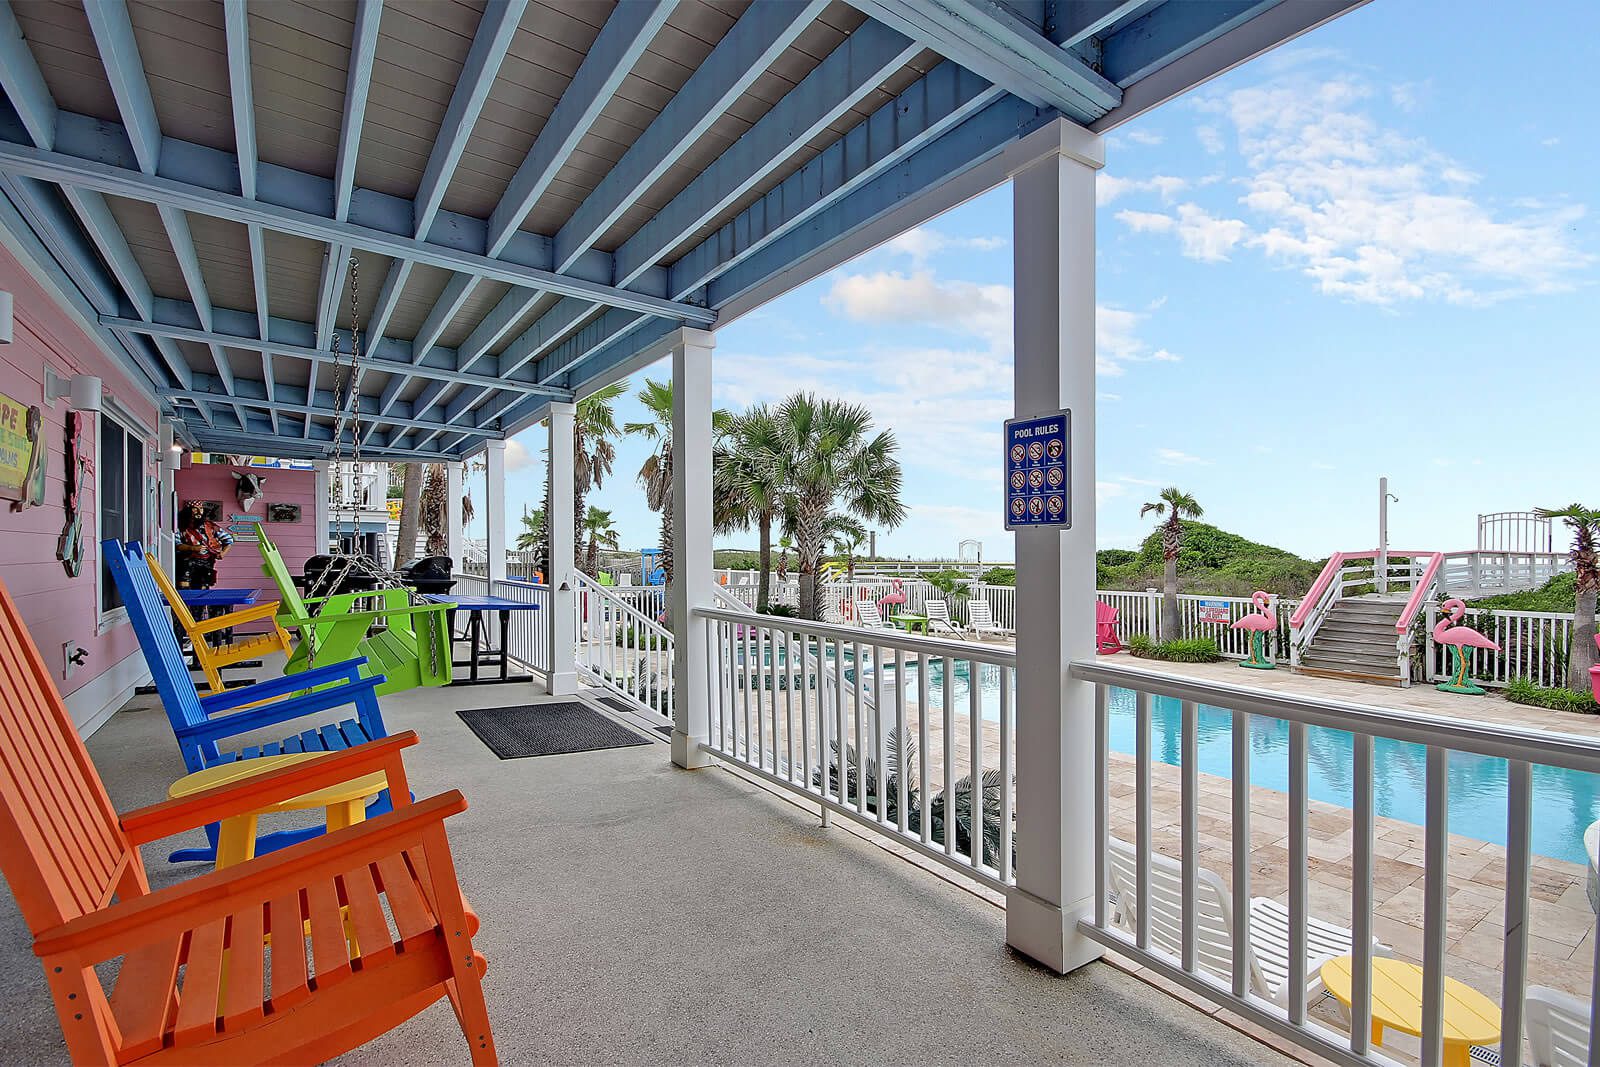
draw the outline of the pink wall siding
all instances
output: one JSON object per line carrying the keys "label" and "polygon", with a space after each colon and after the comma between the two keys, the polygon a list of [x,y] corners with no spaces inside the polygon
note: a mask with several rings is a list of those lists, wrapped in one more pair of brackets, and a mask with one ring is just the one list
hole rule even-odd
{"label": "pink wall siding", "polygon": [[[99,532],[95,474],[90,474],[81,500],[86,511],[84,563],[79,577],[69,578],[55,554],[63,523],[65,453],[63,420],[68,408],[65,399],[43,409],[42,437],[48,476],[44,506],[14,512],[0,501],[0,577],[15,599],[64,695],[74,694],[138,650],[131,627],[122,620],[100,636],[95,635],[99,618],[97,593]],[[90,374],[102,378],[105,395],[113,396],[144,424],[140,428],[152,450],[155,446],[156,412],[100,349],[5,248],[0,245],[0,288],[13,293],[15,305],[14,343],[0,347],[0,390],[24,404],[42,404],[46,365],[60,374]],[[61,643],[72,640],[88,650],[87,660],[68,681],[60,678]],[[94,416],[88,418],[84,441],[90,457],[97,456],[98,433]],[[98,709],[73,709],[81,720]],[[155,517],[146,516],[152,530]]]}
{"label": "pink wall siding", "polygon": [[[265,475],[264,496],[255,501],[249,514],[264,519],[268,503],[298,504],[301,508],[301,521],[297,523],[265,523],[266,532],[279,549],[292,573],[300,573],[307,558],[315,553],[316,471],[254,468],[254,473]],[[219,464],[186,465],[175,474],[174,481],[179,508],[192,499],[222,501],[224,517],[246,513],[238,504],[232,471],[248,469]],[[218,586],[263,589],[262,599],[276,599],[271,583],[264,575],[257,544],[243,540],[232,548],[218,566]]]}

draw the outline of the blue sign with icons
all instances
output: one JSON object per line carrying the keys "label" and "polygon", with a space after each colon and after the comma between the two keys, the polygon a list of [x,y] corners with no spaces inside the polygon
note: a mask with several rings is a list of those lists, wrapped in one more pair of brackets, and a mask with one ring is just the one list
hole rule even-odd
{"label": "blue sign with icons", "polygon": [[1064,409],[1051,415],[1006,421],[1003,439],[1005,450],[1005,527],[1009,530],[1045,527],[1066,529],[1071,527],[1070,462],[1070,410]]}

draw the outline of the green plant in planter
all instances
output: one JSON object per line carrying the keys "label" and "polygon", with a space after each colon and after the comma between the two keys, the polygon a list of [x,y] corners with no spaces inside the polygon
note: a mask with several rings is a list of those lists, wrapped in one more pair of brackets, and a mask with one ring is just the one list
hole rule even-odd
{"label": "green plant in planter", "polygon": [[1136,657],[1156,659],[1171,662],[1198,663],[1219,662],[1223,657],[1215,641],[1209,638],[1190,638],[1156,643],[1146,634],[1135,634],[1128,641],[1129,652]]}

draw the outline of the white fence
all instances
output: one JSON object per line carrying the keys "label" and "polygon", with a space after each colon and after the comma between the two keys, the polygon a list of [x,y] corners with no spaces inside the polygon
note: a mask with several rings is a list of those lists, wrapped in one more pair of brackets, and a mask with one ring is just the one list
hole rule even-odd
{"label": "white fence", "polygon": [[708,625],[709,747],[719,756],[819,804],[826,813],[842,815],[876,829],[901,844],[1002,891],[1012,880],[1014,654],[1003,648],[782,619],[723,609],[698,609],[695,617]]}
{"label": "white fence", "polygon": [[[1564,687],[1575,617],[1571,614],[1496,610],[1491,612],[1474,609],[1466,613],[1464,623],[1484,633],[1501,646],[1499,651],[1465,647],[1469,662],[1469,676],[1482,686],[1503,687],[1514,677],[1526,677],[1542,687]],[[1430,681],[1443,681],[1452,675],[1449,647],[1434,642],[1432,633],[1440,617],[1436,604],[1427,608],[1424,659]]]}
{"label": "white fence", "polygon": [[[1375,815],[1393,787],[1395,769],[1422,792],[1421,946],[1398,944],[1391,951],[1412,957],[1421,967],[1421,1063],[1444,1063],[1446,970],[1458,966],[1450,954],[1452,912],[1466,904],[1451,892],[1450,794],[1461,767],[1505,760],[1505,788],[1495,799],[1468,796],[1469,803],[1490,803],[1505,840],[1505,894],[1490,914],[1503,916],[1503,951],[1498,951],[1503,1063],[1524,1063],[1523,1022],[1530,973],[1529,938],[1542,928],[1530,902],[1534,780],[1569,771],[1600,773],[1600,741],[1475,723],[1318,699],[1307,699],[1164,675],[1100,660],[1071,666],[1072,677],[1096,685],[1094,843],[1095,913],[1078,927],[1087,936],[1131,958],[1169,981],[1340,1064],[1395,1063],[1370,1042],[1375,882],[1385,860],[1375,851]],[[1352,985],[1347,1030],[1309,1014],[1306,994],[1316,976],[1310,920],[1332,909],[1351,917]],[[1287,781],[1286,841],[1264,865],[1253,843],[1252,767],[1266,779]],[[1342,891],[1313,895],[1308,868],[1334,810],[1350,833],[1350,873]],[[1215,747],[1219,725],[1231,756],[1225,804],[1201,799],[1200,746]],[[1313,773],[1347,783],[1351,807],[1312,810]],[[1111,711],[1118,691],[1133,691],[1133,767],[1113,752],[1113,736],[1125,747],[1126,707]],[[1600,1002],[1600,975],[1586,951],[1575,955],[1595,1002]],[[1260,878],[1282,896],[1265,912],[1252,897]],[[1284,832],[1283,812],[1274,808],[1268,828],[1273,838]],[[1232,875],[1228,890],[1216,891],[1218,869]],[[1208,716],[1209,707],[1227,711],[1226,721]]]}
{"label": "white fence", "polygon": [[1571,569],[1571,560],[1565,553],[1480,551],[1445,553],[1440,580],[1441,589],[1449,595],[1472,599],[1539,588],[1556,575]]}

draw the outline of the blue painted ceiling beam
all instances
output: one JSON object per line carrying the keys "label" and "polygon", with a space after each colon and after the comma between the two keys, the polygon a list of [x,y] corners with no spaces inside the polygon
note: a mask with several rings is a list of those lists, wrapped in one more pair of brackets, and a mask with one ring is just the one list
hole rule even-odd
{"label": "blue painted ceiling beam", "polygon": [[792,0],[779,4],[757,4],[746,11],[555,235],[554,268],[558,271],[568,271],[638,198],[654,184],[774,62],[826,8],[829,0]]}
{"label": "blue painted ceiling beam", "polygon": [[1107,37],[1101,44],[1101,65],[1106,77],[1120,86],[1130,85],[1277,5],[1282,0],[1211,0],[1205,3],[1166,3]]}
{"label": "blue painted ceiling beam", "polygon": [[612,12],[489,218],[487,254],[497,257],[586,134],[678,4],[679,0],[635,0],[619,4]]}
{"label": "blue painted ceiling beam", "polygon": [[[417,417],[412,405],[402,404],[399,412],[379,417],[376,412],[377,397],[360,397],[359,417],[364,427],[380,424],[403,426],[413,429],[431,429],[442,428],[484,438],[500,439],[505,435],[497,428],[479,425],[475,420],[458,420],[449,424]],[[317,389],[308,403],[293,403],[269,400],[263,394],[260,382],[242,383],[236,399],[240,406],[265,412],[273,411],[310,416],[329,416],[335,400],[332,390]],[[162,389],[157,392],[163,397],[215,404],[224,400],[215,393],[220,382],[208,375],[197,375],[193,390]]]}
{"label": "blue painted ceiling beam", "polygon": [[[327,353],[315,346],[314,325],[274,317],[271,321],[271,341],[257,339],[250,312],[215,308],[215,330],[207,331],[195,320],[192,307],[185,302],[160,299],[155,302],[155,323],[102,313],[99,323],[107,328],[250,351],[269,351],[278,356],[308,361],[326,360]],[[463,371],[456,366],[455,351],[438,346],[431,350],[420,364],[412,362],[410,342],[386,338],[382,344],[365,350],[364,358],[372,370],[406,375],[425,380],[437,379],[449,382],[561,397],[569,395],[566,389],[534,381],[531,372],[503,374],[491,363],[486,371]]]}
{"label": "blue painted ceiling beam", "polygon": [[[704,308],[588,279],[591,273],[610,275],[610,255],[589,252],[583,271],[561,275],[549,269],[551,241],[519,233],[517,258],[492,259],[482,254],[484,221],[441,211],[432,235],[446,231],[450,241],[421,240],[359,221],[364,203],[371,201],[373,221],[391,221],[397,207],[410,213],[411,201],[357,190],[350,222],[341,222],[317,211],[331,202],[329,180],[264,164],[259,168],[258,201],[248,201],[230,190],[236,186],[236,156],[167,138],[162,157],[181,166],[182,178],[146,174],[100,160],[126,156],[120,127],[64,114],[57,117],[57,152],[47,152],[10,140],[0,140],[0,170],[245,223],[326,243],[339,243],[452,270],[662,316],[697,325],[711,325],[716,315]],[[655,272],[646,279],[657,287],[665,283],[665,272]]]}
{"label": "blue painted ceiling beam", "polygon": [[349,57],[339,146],[335,165],[333,215],[342,222],[349,217],[358,154],[373,66],[376,56],[383,5],[381,0],[358,0],[353,35]]}
{"label": "blue painted ceiling beam", "polygon": [[1165,0],[1047,0],[1043,32],[1051,42],[1061,47],[1070,49],[1093,38],[1102,36],[1120,20],[1143,8],[1152,6]]}
{"label": "blue painted ceiling beam", "polygon": [[1049,106],[1078,121],[1092,121],[1121,103],[1121,90],[1074,55],[1050,41],[1037,28],[994,0],[850,0],[852,6],[921,42],[991,82],[1036,105]]}

